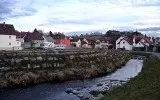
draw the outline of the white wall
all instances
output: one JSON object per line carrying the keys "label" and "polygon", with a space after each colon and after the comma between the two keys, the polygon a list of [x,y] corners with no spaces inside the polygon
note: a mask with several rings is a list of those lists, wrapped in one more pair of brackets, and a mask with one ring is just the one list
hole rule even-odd
{"label": "white wall", "polygon": [[144,43],[143,45],[141,42],[139,42],[133,47],[144,47]]}
{"label": "white wall", "polygon": [[118,48],[124,48],[126,50],[132,50],[133,46],[129,44],[126,40],[122,40],[119,45],[121,46]]}
{"label": "white wall", "polygon": [[15,50],[19,49],[17,50],[22,49],[21,46],[21,42],[17,41],[16,39],[16,35],[0,35],[0,50]]}
{"label": "white wall", "polygon": [[125,37],[122,36],[116,40],[116,49],[120,48],[120,44],[117,44]]}
{"label": "white wall", "polygon": [[93,48],[91,46],[87,44],[83,44],[82,47],[83,48]]}
{"label": "white wall", "polygon": [[76,45],[76,47],[81,47],[81,41],[79,39],[77,42],[73,42],[71,43]]}
{"label": "white wall", "polygon": [[44,41],[42,40],[35,40],[34,39],[33,44],[34,42],[33,47],[37,48],[42,46],[40,45],[43,44]]}
{"label": "white wall", "polygon": [[54,48],[54,42],[44,42],[42,47],[47,49],[48,48]]}

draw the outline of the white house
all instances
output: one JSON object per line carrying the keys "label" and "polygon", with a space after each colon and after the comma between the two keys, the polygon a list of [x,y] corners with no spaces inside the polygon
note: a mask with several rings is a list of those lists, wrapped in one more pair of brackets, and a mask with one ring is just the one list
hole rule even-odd
{"label": "white house", "polygon": [[25,46],[25,41],[24,40],[26,36],[28,33],[29,32],[21,32],[16,34],[17,38],[16,36],[18,42],[19,40],[21,43],[21,47],[24,48]]}
{"label": "white house", "polygon": [[134,36],[133,41],[133,46],[136,47],[148,47],[154,43],[153,38],[151,37],[142,37]]}
{"label": "white house", "polygon": [[71,40],[70,38],[71,44],[73,47],[79,47],[77,48],[81,47],[81,40],[77,38],[72,38]]}
{"label": "white house", "polygon": [[97,39],[95,43],[95,48],[104,48],[109,49],[111,46],[113,49],[113,44],[111,43],[112,39],[113,38],[108,37],[104,37],[106,38]]}
{"label": "white house", "polygon": [[92,47],[91,44],[90,46],[91,42],[88,38],[88,40],[84,38],[84,39],[81,40],[81,44],[82,48],[92,48]]}
{"label": "white house", "polygon": [[48,35],[43,35],[44,40],[41,46],[46,49],[53,48],[54,48],[54,41],[52,37]]}
{"label": "white house", "polygon": [[133,42],[131,38],[123,36],[121,36],[121,37],[117,39],[116,44],[116,49],[120,49],[131,50],[133,49]]}
{"label": "white house", "polygon": [[125,37],[123,36],[122,36],[116,40],[116,49],[119,49],[120,48],[120,44],[118,43]]}
{"label": "white house", "polygon": [[42,45],[44,41],[43,35],[36,29],[31,33],[32,32],[28,32],[24,38],[24,42],[25,46],[23,47],[28,48],[37,48],[41,47],[41,43]]}
{"label": "white house", "polygon": [[21,42],[16,39],[16,30],[15,30],[13,25],[2,23],[4,24],[0,24],[0,50],[22,50],[21,43]]}
{"label": "white house", "polygon": [[153,39],[148,37],[138,36],[129,37],[125,36],[121,36],[121,37],[117,39],[116,44],[116,49],[120,49],[131,50],[134,48],[144,48],[144,46],[147,50],[147,47],[151,46],[153,43]]}

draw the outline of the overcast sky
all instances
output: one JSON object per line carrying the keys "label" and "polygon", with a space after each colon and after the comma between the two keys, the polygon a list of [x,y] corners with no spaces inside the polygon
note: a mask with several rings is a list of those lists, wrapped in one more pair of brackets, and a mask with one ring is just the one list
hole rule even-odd
{"label": "overcast sky", "polygon": [[160,28],[160,0],[0,0],[0,21],[1,23],[5,21],[7,23],[14,24],[15,28],[20,31],[30,31],[34,29],[35,28],[41,29],[45,31],[61,31],[66,32],[75,31],[98,30],[119,29],[124,30],[143,29],[144,32],[145,30],[144,28],[149,29],[149,31],[151,31],[155,29],[155,28],[159,30]]}

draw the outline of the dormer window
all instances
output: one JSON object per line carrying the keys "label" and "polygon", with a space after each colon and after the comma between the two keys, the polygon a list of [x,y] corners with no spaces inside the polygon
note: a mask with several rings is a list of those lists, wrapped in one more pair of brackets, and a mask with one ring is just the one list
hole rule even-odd
{"label": "dormer window", "polygon": [[125,42],[122,43],[125,44]]}

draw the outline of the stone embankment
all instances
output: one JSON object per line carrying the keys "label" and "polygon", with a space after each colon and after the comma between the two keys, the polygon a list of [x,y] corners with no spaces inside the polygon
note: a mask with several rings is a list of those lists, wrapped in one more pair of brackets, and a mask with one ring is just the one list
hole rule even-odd
{"label": "stone embankment", "polygon": [[77,53],[79,52],[66,54],[65,53],[59,54],[52,52],[27,52],[6,52],[0,53],[1,58],[0,59],[0,87],[2,88],[9,87],[22,86],[26,86],[32,84],[36,84],[46,82],[59,82],[78,79],[84,79],[106,74],[116,70],[116,69],[121,67],[122,65],[126,64],[131,57],[131,55],[129,52],[117,51],[105,51],[101,52],[93,52]]}

